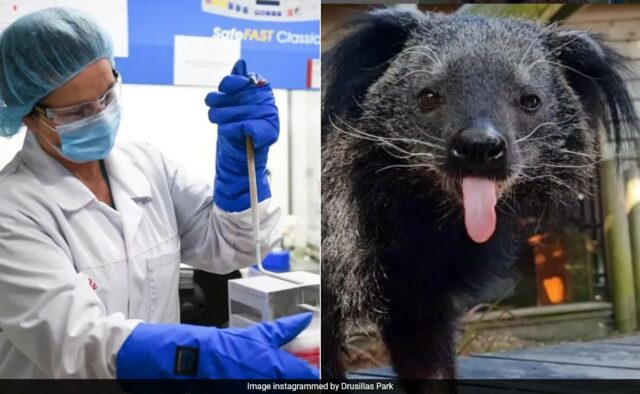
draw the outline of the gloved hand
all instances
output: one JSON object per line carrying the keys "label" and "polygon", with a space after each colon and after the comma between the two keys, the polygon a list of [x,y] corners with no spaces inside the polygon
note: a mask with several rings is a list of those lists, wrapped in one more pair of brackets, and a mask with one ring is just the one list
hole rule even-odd
{"label": "gloved hand", "polygon": [[254,74],[247,74],[245,60],[240,60],[234,65],[231,75],[226,76],[219,85],[219,92],[208,93],[205,102],[210,107],[209,118],[212,123],[218,124],[218,132],[216,162],[216,174],[214,184],[214,202],[225,211],[238,212],[250,208],[249,184],[246,151],[246,136],[252,136],[255,154],[258,194],[258,201],[262,201],[271,196],[266,173],[266,167],[269,146],[276,142],[279,132],[279,123],[278,112],[272,90],[269,83]]}
{"label": "gloved hand", "polygon": [[236,379],[319,379],[319,373],[317,369],[279,348],[294,338],[308,326],[312,319],[312,313],[306,313],[291,316],[241,329],[220,329],[207,327],[177,324],[152,324],[142,323],[137,326],[123,344],[116,357],[116,374],[118,379],[199,378]]}

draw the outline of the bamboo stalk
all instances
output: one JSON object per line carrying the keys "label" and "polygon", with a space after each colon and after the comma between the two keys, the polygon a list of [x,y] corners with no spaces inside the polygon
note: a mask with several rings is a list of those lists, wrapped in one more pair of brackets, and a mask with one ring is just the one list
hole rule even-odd
{"label": "bamboo stalk", "polygon": [[640,172],[637,166],[633,164],[633,167],[628,169],[625,173],[626,191],[626,210],[629,226],[630,241],[631,245],[632,261],[634,273],[634,285],[636,308],[636,321],[640,321],[640,229]]}
{"label": "bamboo stalk", "polygon": [[605,160],[600,167],[601,179],[601,188],[603,201],[604,227],[607,251],[607,255],[610,259],[612,291],[612,299],[614,307],[614,319],[616,329],[621,333],[630,333],[636,329],[636,304],[634,286],[634,276],[631,251],[631,242],[629,234],[629,227],[624,209],[624,188],[615,164],[614,160]]}

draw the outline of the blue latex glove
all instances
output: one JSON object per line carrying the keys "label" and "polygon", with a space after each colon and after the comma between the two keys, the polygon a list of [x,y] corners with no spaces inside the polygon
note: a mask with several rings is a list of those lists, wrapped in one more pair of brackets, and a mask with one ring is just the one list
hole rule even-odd
{"label": "blue latex glove", "polygon": [[139,324],[123,344],[116,357],[116,374],[118,379],[197,378],[238,379],[319,379],[319,373],[317,369],[279,348],[294,338],[308,326],[312,319],[311,312],[287,317],[271,322],[262,323],[243,329],[220,329],[208,327],[176,324]]}
{"label": "blue latex glove", "polygon": [[231,75],[226,76],[219,85],[219,92],[208,93],[205,101],[209,108],[209,120],[218,125],[218,133],[216,159],[216,174],[214,184],[214,202],[225,211],[235,212],[244,211],[250,207],[249,183],[246,150],[246,136],[251,136],[253,140],[255,156],[258,193],[258,201],[262,201],[271,196],[266,171],[267,158],[269,146],[276,142],[279,132],[279,123],[278,112],[272,90],[269,83],[254,74],[247,73],[245,61],[240,59],[234,66]]}

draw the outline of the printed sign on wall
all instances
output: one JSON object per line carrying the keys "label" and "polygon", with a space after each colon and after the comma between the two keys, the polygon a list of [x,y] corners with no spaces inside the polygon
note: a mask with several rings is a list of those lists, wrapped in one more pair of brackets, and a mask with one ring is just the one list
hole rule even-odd
{"label": "printed sign on wall", "polygon": [[308,62],[319,58],[320,46],[320,6],[318,0],[188,0],[184,1],[166,0],[128,0],[129,41],[128,56],[117,58],[116,63],[126,83],[153,84],[172,84],[206,86],[216,86],[222,76],[227,74],[238,57],[245,58],[249,69],[266,77],[276,89],[309,89]]}

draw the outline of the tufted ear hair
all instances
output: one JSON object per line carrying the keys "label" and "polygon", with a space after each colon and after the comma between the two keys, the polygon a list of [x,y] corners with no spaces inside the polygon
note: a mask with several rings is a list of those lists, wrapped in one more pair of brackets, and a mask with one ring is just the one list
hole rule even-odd
{"label": "tufted ear hair", "polygon": [[549,49],[553,51],[564,69],[568,83],[578,96],[587,112],[591,117],[590,121],[594,127],[599,123],[605,127],[609,140],[615,143],[617,152],[620,148],[622,140],[638,134],[638,117],[635,111],[631,97],[625,82],[625,76],[632,76],[633,73],[624,57],[608,46],[603,43],[599,37],[583,32],[558,30],[553,33]]}
{"label": "tufted ear hair", "polygon": [[[401,11],[386,9],[379,9],[351,19],[345,23],[344,28],[349,29],[347,36],[343,38],[333,47],[322,54],[322,79],[323,99],[322,122],[324,126],[332,114],[339,114],[358,115],[362,112],[358,104],[371,84],[375,82],[387,69],[389,60],[401,52],[408,37],[413,29],[417,28],[423,15],[419,12]],[[328,128],[323,127],[323,137]]]}

